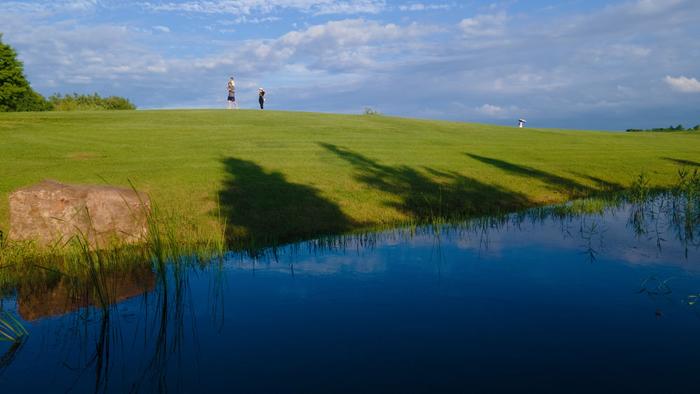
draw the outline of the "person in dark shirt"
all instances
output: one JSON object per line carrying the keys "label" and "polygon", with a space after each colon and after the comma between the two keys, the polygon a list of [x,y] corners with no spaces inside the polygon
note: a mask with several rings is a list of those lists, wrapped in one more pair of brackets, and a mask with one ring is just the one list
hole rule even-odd
{"label": "person in dark shirt", "polygon": [[259,99],[258,99],[261,111],[263,108],[264,110],[265,96],[265,91],[263,88],[259,88]]}

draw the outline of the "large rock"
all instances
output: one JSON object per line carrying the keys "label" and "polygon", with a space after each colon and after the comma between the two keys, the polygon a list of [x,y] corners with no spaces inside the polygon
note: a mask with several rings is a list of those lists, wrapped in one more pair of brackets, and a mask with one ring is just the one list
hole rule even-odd
{"label": "large rock", "polygon": [[147,234],[147,215],[150,209],[150,201],[147,195],[128,189],[108,186],[90,185],[68,185],[53,181],[44,181],[38,184],[18,190],[9,195],[10,211],[10,227],[9,240],[32,240],[43,246],[65,243],[75,236],[85,237],[92,247],[102,248],[118,243],[136,243],[142,241]]}

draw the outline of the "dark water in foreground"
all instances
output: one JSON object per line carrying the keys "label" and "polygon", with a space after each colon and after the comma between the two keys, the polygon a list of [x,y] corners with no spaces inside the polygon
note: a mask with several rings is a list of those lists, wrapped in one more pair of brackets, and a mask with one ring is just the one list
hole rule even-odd
{"label": "dark water in foreground", "polygon": [[657,201],[606,209],[604,214],[570,215],[542,212],[447,227],[389,232],[342,242],[343,247],[321,248],[311,242],[280,249],[276,256],[255,261],[235,255],[206,267],[171,268],[165,281],[148,272],[131,274],[132,281],[116,290],[124,299],[105,314],[95,307],[64,312],[71,307],[58,286],[51,294],[13,296],[2,301],[3,308],[20,316],[30,334],[19,346],[0,341],[0,393],[96,392],[370,392],[697,392],[700,388],[700,306],[693,303],[700,292],[700,260],[698,218],[669,208],[669,202]]}

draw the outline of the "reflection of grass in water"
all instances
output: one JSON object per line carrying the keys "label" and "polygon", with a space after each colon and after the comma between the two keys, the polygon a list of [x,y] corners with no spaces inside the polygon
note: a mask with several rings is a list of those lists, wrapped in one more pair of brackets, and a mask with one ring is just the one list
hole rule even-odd
{"label": "reflection of grass in water", "polygon": [[668,295],[672,293],[669,283],[673,278],[671,277],[663,280],[659,279],[656,275],[652,275],[644,280],[641,284],[638,293],[645,293],[649,295],[655,296],[662,295]]}
{"label": "reflection of grass in water", "polygon": [[[12,321],[13,320],[17,322],[12,324],[19,325],[17,334],[12,334],[17,336],[12,340],[5,340],[13,343],[11,345],[4,353],[0,354],[0,377],[2,377],[3,373],[9,368],[23,347],[24,347],[28,333],[17,319],[11,316]],[[0,321],[2,321],[2,317],[0,317]],[[1,314],[6,312],[0,312]]]}
{"label": "reflection of grass in water", "polygon": [[635,234],[639,237],[649,237],[656,240],[657,248],[661,250],[662,244],[667,240],[663,238],[663,233],[670,230],[685,249],[685,257],[687,258],[691,246],[700,247],[700,174],[697,169],[690,171],[681,168],[678,173],[678,180],[675,187],[667,191],[659,192],[644,190],[642,177],[636,184],[638,185],[629,198],[632,205],[628,222]]}
{"label": "reflection of grass in water", "polygon": [[5,353],[0,356],[0,378],[4,372],[12,363],[20,351],[23,347],[25,343],[24,338],[26,337],[22,337],[21,339],[14,341],[10,347]]}
{"label": "reflection of grass in water", "polygon": [[17,342],[23,339],[28,333],[21,322],[9,312],[5,311],[0,311],[0,341],[11,342]]}
{"label": "reflection of grass in water", "polygon": [[23,324],[11,313],[7,311],[0,310],[0,342],[10,342],[12,343],[9,349],[0,355],[0,376],[12,363],[18,353],[24,345],[26,338],[29,334]]}

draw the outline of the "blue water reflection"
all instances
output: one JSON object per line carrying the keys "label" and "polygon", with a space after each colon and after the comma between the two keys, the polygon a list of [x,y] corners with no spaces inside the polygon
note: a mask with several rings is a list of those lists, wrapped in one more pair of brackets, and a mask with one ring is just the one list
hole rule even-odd
{"label": "blue water reflection", "polygon": [[[257,260],[234,254],[204,267],[170,268],[167,281],[140,280],[142,294],[130,287],[122,301],[106,314],[95,308],[83,308],[57,316],[54,311],[25,324],[30,334],[18,350],[0,343],[0,386],[3,392],[330,392],[342,391],[357,392],[695,392],[700,365],[700,306],[695,304],[700,292],[697,218],[679,218],[658,199],[640,208],[629,204],[606,209],[602,214],[558,215],[543,211],[458,225],[398,230],[329,242],[306,243],[288,246]],[[26,299],[20,295],[2,300],[4,309],[30,314],[40,308],[21,305]]]}

